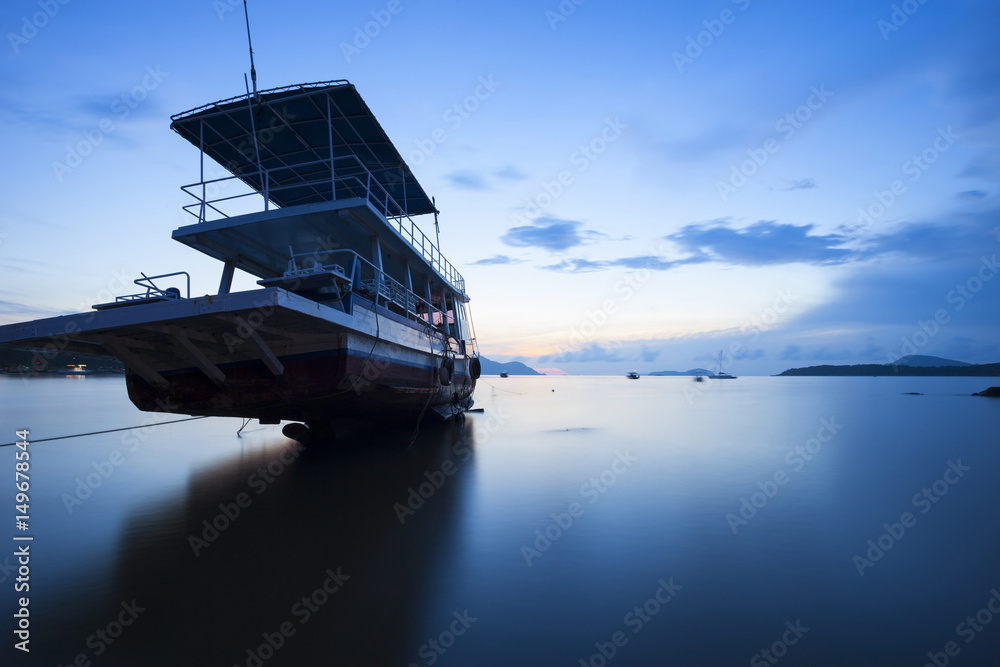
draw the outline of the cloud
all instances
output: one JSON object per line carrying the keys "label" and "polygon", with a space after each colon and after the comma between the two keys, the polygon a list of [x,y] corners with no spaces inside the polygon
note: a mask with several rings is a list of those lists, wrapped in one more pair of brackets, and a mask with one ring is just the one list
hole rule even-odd
{"label": "cloud", "polygon": [[640,357],[641,361],[646,362],[651,362],[656,360],[660,355],[660,351],[643,344],[640,351]]}
{"label": "cloud", "polygon": [[712,260],[706,255],[698,254],[689,257],[676,260],[666,260],[662,258],[650,255],[628,257],[609,260],[592,261],[585,259],[568,259],[557,264],[542,266],[543,269],[562,272],[577,273],[598,271],[618,267],[664,271],[676,268],[683,265],[707,262]]}
{"label": "cloud", "polygon": [[996,182],[1000,181],[1000,157],[995,150],[986,150],[974,155],[959,174],[960,177],[976,178],[992,182]]}
{"label": "cloud", "polygon": [[968,190],[956,194],[956,198],[960,200],[977,200],[985,198],[988,196],[988,192],[981,190]]}
{"label": "cloud", "polygon": [[520,247],[539,247],[551,251],[563,251],[569,248],[584,244],[604,234],[591,230],[581,230],[582,223],[577,221],[564,220],[549,216],[544,216],[535,220],[529,225],[511,228],[501,237],[501,241],[511,246]]}
{"label": "cloud", "polygon": [[866,251],[872,255],[881,255],[895,253],[917,258],[933,259],[939,262],[955,257],[974,256],[987,244],[994,240],[990,227],[1000,220],[1000,212],[994,211],[979,215],[952,214],[945,222],[924,222],[905,225],[891,232],[873,237],[866,242]]}
{"label": "cloud", "polygon": [[11,323],[20,322],[33,318],[41,318],[52,317],[67,314],[67,311],[29,305],[17,302],[0,299],[0,325]]}
{"label": "cloud", "polygon": [[543,266],[540,268],[553,271],[573,273],[580,273],[604,270],[608,267],[608,263],[603,261],[592,261],[584,259],[571,259],[562,261],[557,264]]}
{"label": "cloud", "polygon": [[493,173],[498,178],[518,181],[528,179],[528,174],[517,167],[513,165],[507,165]]}
{"label": "cloud", "polygon": [[728,125],[721,125],[702,132],[696,136],[688,138],[660,142],[656,147],[671,160],[689,161],[699,160],[719,151],[733,147],[743,147],[749,140],[749,134],[744,130]]}
{"label": "cloud", "polygon": [[928,222],[903,225],[897,229],[865,240],[860,247],[849,248],[844,246],[855,240],[844,234],[815,235],[811,233],[815,225],[780,224],[774,221],[762,221],[741,229],[732,229],[728,219],[689,224],[676,233],[663,237],[677,244],[688,256],[670,259],[655,255],[643,255],[603,260],[572,258],[541,267],[547,270],[568,273],[585,273],[612,269],[618,267],[656,271],[667,271],[687,265],[714,262],[745,266],[760,266],[802,263],[817,265],[838,265],[893,254],[919,259],[930,258],[942,259],[967,255],[1000,234],[1000,227],[990,231],[988,227],[998,217],[995,213],[981,216],[955,216],[946,222]]}
{"label": "cloud", "polygon": [[857,252],[840,246],[850,239],[839,234],[819,235],[809,234],[815,225],[780,224],[775,221],[761,221],[742,229],[730,229],[727,220],[716,220],[708,223],[698,223],[687,225],[678,232],[664,237],[696,255],[708,255],[717,261],[738,265],[757,266],[796,263],[823,264],[840,264],[859,258]]}
{"label": "cloud", "polygon": [[455,185],[461,188],[475,190],[487,190],[489,187],[483,175],[478,172],[471,170],[462,170],[464,171],[453,172],[445,176]]}
{"label": "cloud", "polygon": [[622,357],[616,353],[608,350],[595,342],[578,350],[563,352],[553,355],[546,355],[538,358],[538,363],[543,363],[556,362],[560,363],[577,362],[618,362],[623,361]]}
{"label": "cloud", "polygon": [[498,254],[488,258],[481,259],[471,263],[471,265],[478,265],[482,266],[491,265],[501,265],[521,263],[523,260],[518,259],[503,255]]}
{"label": "cloud", "polygon": [[808,179],[804,179],[792,182],[788,187],[784,188],[786,191],[790,191],[802,189],[810,189],[818,187],[814,180],[806,178]]}

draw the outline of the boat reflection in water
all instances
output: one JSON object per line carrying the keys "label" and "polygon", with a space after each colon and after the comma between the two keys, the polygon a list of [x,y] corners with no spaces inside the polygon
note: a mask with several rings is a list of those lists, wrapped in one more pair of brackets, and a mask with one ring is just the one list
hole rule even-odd
{"label": "boat reflection in water", "polygon": [[[272,447],[229,459],[225,464],[191,475],[185,496],[139,509],[125,522],[110,590],[95,596],[103,605],[74,610],[58,624],[74,635],[54,660],[69,661],[82,629],[103,628],[124,613],[130,625],[99,658],[101,665],[305,665],[310,664],[367,665],[411,664],[424,640],[419,622],[429,594],[446,571],[449,545],[457,543],[458,519],[475,464],[472,422],[424,425],[412,447],[406,448],[412,430],[389,437],[306,447],[279,437]],[[134,600],[139,612],[134,620],[122,609]],[[92,637],[89,650],[103,641]]]}

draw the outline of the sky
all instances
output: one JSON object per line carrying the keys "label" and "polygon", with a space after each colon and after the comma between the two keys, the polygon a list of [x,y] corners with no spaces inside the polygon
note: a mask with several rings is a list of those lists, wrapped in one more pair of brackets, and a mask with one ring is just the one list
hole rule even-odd
{"label": "sky", "polygon": [[[335,79],[353,82],[426,190],[438,199],[442,251],[466,278],[480,351],[489,358],[584,375],[708,367],[753,376],[816,364],[886,363],[906,354],[927,354],[974,363],[1000,362],[1000,39],[1000,5],[984,2],[925,0],[816,3],[733,0],[681,3],[582,0],[470,3],[405,0],[251,3],[249,8],[259,88]],[[249,63],[242,3],[231,0],[143,3],[91,0],[7,0],[0,10],[0,115],[4,206],[0,210],[0,324],[83,310],[127,292],[134,277],[186,270],[192,273],[192,295],[216,292],[222,265],[168,238],[173,229],[191,223],[180,186],[198,181],[199,151],[169,129],[170,115],[242,93]],[[234,289],[255,288],[250,276],[238,276]],[[432,237],[433,220],[417,220]]]}

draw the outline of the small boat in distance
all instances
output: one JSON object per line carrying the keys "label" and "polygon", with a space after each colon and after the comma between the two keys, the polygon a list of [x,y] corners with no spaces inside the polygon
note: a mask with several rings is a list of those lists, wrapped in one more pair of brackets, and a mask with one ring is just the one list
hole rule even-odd
{"label": "small boat in distance", "polygon": [[630,379],[639,379],[640,375],[639,374],[636,370],[633,370],[626,374],[626,377]]}
{"label": "small boat in distance", "polygon": [[723,366],[723,356],[724,354],[722,350],[720,350],[719,355],[719,359],[716,372],[712,375],[708,375],[709,379],[736,379],[736,376],[722,370]]}
{"label": "small boat in distance", "polygon": [[504,370],[500,372],[499,376],[502,378],[507,378],[508,376],[508,372],[505,370]]}
{"label": "small boat in distance", "polygon": [[56,370],[55,373],[66,375],[86,375],[93,374],[94,370],[87,370],[85,364],[75,364],[73,365],[69,365],[65,368]]}

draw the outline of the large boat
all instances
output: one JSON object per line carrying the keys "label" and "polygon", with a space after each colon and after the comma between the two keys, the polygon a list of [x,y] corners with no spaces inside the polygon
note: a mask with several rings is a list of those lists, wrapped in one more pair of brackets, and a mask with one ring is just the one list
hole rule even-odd
{"label": "large boat", "polygon": [[[331,433],[334,425],[353,418],[378,423],[417,419],[431,413],[447,419],[471,408],[473,390],[481,371],[464,279],[413,219],[422,215],[436,223],[438,211],[353,85],[342,80],[275,88],[219,101],[173,116],[171,128],[201,150],[201,179],[181,188],[195,200],[184,208],[195,220],[173,232],[172,238],[224,263],[217,294],[190,297],[190,277],[184,272],[136,279],[143,291],[94,306],[95,311],[0,326],[0,343],[41,350],[35,357],[45,364],[62,350],[112,355],[125,362],[128,396],[140,410],[257,419],[262,423],[304,422],[311,432]],[[258,290],[231,292],[235,269],[257,276]],[[206,157],[223,166],[232,175],[206,180]],[[310,434],[298,423],[284,432],[300,439]]]}

